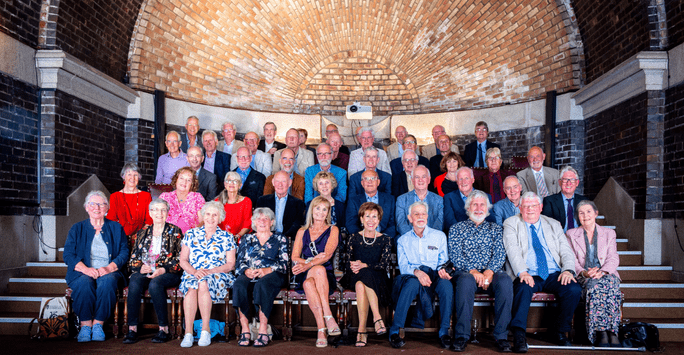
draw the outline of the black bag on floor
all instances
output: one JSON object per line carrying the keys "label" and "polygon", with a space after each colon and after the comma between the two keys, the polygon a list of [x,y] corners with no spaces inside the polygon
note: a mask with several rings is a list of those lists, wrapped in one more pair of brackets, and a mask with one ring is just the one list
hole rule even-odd
{"label": "black bag on floor", "polygon": [[649,350],[654,351],[660,349],[659,332],[657,327],[652,324],[640,322],[633,322],[619,327],[619,337],[622,343],[623,347],[634,347],[632,348],[644,347]]}

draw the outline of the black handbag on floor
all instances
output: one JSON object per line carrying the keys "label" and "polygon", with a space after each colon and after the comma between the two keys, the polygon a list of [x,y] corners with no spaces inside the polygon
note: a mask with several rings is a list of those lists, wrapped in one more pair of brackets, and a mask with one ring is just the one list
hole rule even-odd
{"label": "black handbag on floor", "polygon": [[633,348],[644,347],[649,350],[655,351],[660,349],[659,332],[657,327],[652,324],[641,322],[633,322],[619,327],[619,337],[622,343],[623,347],[631,347]]}

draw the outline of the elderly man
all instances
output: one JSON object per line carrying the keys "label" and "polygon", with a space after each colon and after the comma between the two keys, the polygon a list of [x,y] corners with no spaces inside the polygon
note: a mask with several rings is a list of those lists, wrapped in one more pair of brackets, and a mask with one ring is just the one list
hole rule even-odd
{"label": "elderly man", "polygon": [[[288,190],[288,194],[289,194],[301,200],[304,200],[305,192],[305,181],[304,177],[294,172],[295,164],[295,154],[289,148],[285,148],[281,153],[279,162],[281,167],[281,171],[285,171],[289,176],[292,183]],[[275,193],[272,181],[275,175],[275,173],[266,179],[264,190],[264,195],[272,194]]]}
{"label": "elderly man", "polygon": [[392,143],[387,149],[388,158],[390,162],[395,159],[400,158],[403,154],[404,148],[403,150],[404,139],[407,137],[408,133],[404,126],[396,126],[395,132],[396,142]]}
{"label": "elderly man", "polygon": [[265,195],[258,198],[256,203],[256,207],[266,207],[274,211],[276,219],[275,232],[286,236],[294,240],[297,232],[304,222],[304,215],[306,210],[306,206],[303,201],[291,195],[288,192],[292,183],[290,176],[286,171],[282,170],[273,175],[271,182],[275,192],[272,194]]}
{"label": "elderly man", "polygon": [[436,155],[432,156],[429,160],[429,167],[433,181],[430,182],[434,185],[434,179],[443,173],[441,169],[441,162],[444,156],[450,151],[451,141],[450,137],[445,134],[439,136],[436,142],[437,142],[438,151]]}
{"label": "elderly man", "polygon": [[205,201],[212,201],[218,194],[218,188],[216,176],[202,167],[202,163],[204,159],[201,147],[193,146],[189,148],[186,156],[190,167],[194,170],[199,182],[198,190],[197,191],[204,197]]}
{"label": "elderly man", "polygon": [[269,121],[263,125],[264,139],[259,142],[257,149],[261,151],[270,155],[272,160],[273,154],[278,150],[285,148],[286,146],[285,144],[275,141],[275,137],[277,132],[277,127],[274,123]]}
{"label": "elderly man", "polygon": [[386,234],[395,240],[396,236],[395,215],[395,198],[389,193],[379,191],[380,181],[377,170],[366,170],[361,173],[361,183],[363,190],[359,193],[355,195],[350,195],[347,205],[347,209],[350,213],[346,213],[346,227],[349,234],[357,233],[363,229],[357,212],[362,204],[366,202],[373,202],[379,205],[383,210],[383,216],[378,226],[378,231]]}
{"label": "elderly man", "polygon": [[418,165],[418,158],[416,154],[413,150],[405,150],[404,154],[401,159],[402,169],[396,172],[392,176],[392,182],[391,187],[392,195],[396,198],[414,189],[412,178],[413,171]]}
{"label": "elderly man", "polygon": [[[441,231],[443,226],[443,198],[435,193],[428,191],[430,176],[429,170],[424,166],[420,165],[413,169],[411,176],[414,189],[406,193],[401,195],[397,198],[396,211],[397,235],[400,236],[410,231],[411,227],[407,218],[409,212],[408,207],[418,201],[426,203],[430,210],[428,224],[431,228],[436,229]],[[404,155],[406,159],[408,150]]]}
{"label": "elderly man", "polygon": [[561,192],[544,198],[542,214],[558,221],[563,227],[565,232],[581,225],[579,220],[575,213],[578,203],[583,200],[588,200],[585,196],[575,193],[576,188],[579,186],[579,177],[577,171],[569,165],[560,170],[560,177],[559,181]]}
{"label": "elderly man", "polygon": [[446,235],[440,230],[429,227],[428,216],[431,209],[425,202],[414,202],[408,208],[406,217],[411,224],[411,229],[401,235],[397,242],[397,257],[401,275],[395,278],[393,288],[393,298],[397,301],[392,325],[389,331],[390,345],[395,348],[401,348],[406,342],[400,337],[399,332],[405,325],[409,307],[419,294],[417,305],[417,311],[412,326],[422,327],[424,319],[431,318],[433,311],[433,300],[435,293],[439,296],[440,324],[439,335],[441,346],[447,349],[451,344],[451,339],[448,334],[451,316],[453,295],[453,289],[448,279],[448,274],[442,269],[438,270],[439,266],[443,264],[448,260]]}
{"label": "elderly man", "polygon": [[492,202],[495,203],[505,198],[505,194],[503,186],[503,182],[506,177],[516,174],[514,172],[507,169],[501,169],[502,163],[502,159],[500,149],[495,147],[487,150],[486,159],[488,172],[480,176],[475,183],[476,189],[486,192],[492,197]]}
{"label": "elderly man", "polygon": [[348,169],[349,161],[349,153],[344,153],[350,151],[347,147],[343,145],[343,141],[341,136],[337,133],[331,133],[328,138],[326,142],[331,146],[333,152],[332,159],[332,164],[346,170]]}
{"label": "elderly man", "polygon": [[471,333],[471,321],[476,291],[494,296],[495,324],[493,333],[499,352],[511,352],[508,340],[508,326],[511,316],[513,286],[511,278],[502,270],[506,256],[503,241],[503,228],[495,223],[485,221],[491,207],[488,196],[484,192],[476,190],[471,193],[465,203],[466,209],[469,219],[454,225],[449,229],[448,240],[449,258],[454,265],[455,273],[450,278],[454,286],[455,309],[457,317],[454,331],[455,337],[452,350],[461,352],[465,350],[466,345]]}
{"label": "elderly man", "polygon": [[[301,149],[299,143],[299,133],[297,129],[291,128],[286,133],[286,142],[287,148],[291,150],[295,155],[295,170],[293,170],[304,177],[307,168],[314,165],[314,154],[310,151],[306,149]],[[276,151],[273,157],[273,173],[282,169],[279,162],[283,149]]]}
{"label": "elderly man", "polygon": [[507,218],[520,214],[520,210],[521,194],[522,188],[517,177],[515,176],[507,176],[503,183],[506,198],[494,204],[493,209],[493,214],[497,224],[502,225]]}
{"label": "elderly man", "polygon": [[169,131],[166,136],[165,142],[168,152],[158,158],[157,167],[157,171],[155,181],[156,184],[170,184],[173,176],[177,170],[188,165],[186,154],[180,150],[180,135],[175,131]]}
{"label": "elderly man", "polygon": [[488,167],[488,163],[486,160],[486,154],[489,149],[494,148],[499,148],[501,147],[497,144],[488,140],[488,136],[489,132],[487,123],[483,121],[476,122],[475,131],[476,141],[469,143],[465,148],[464,161],[467,167],[480,167],[484,168]]}
{"label": "elderly man", "polygon": [[[212,130],[205,130],[202,135],[202,139],[205,150],[204,164],[203,165],[204,169],[215,174],[217,182],[224,181],[226,173],[230,171],[231,155],[223,152],[217,149],[218,145],[218,141],[216,133]],[[222,191],[222,186],[218,188]]]}
{"label": "elderly man", "polygon": [[[417,158],[417,165],[423,165],[429,168],[429,160],[422,156],[418,155],[418,150],[417,141],[414,136],[409,134],[404,140],[403,151],[411,150],[416,154]],[[390,167],[393,175],[398,174],[404,170],[402,157],[394,159],[390,162]],[[402,155],[403,158],[403,152]]]}
{"label": "elderly man", "polygon": [[505,219],[503,240],[507,256],[507,270],[514,283],[514,295],[512,320],[510,325],[514,338],[513,352],[527,352],[525,329],[527,325],[527,318],[532,296],[536,292],[556,293],[559,301],[558,314],[550,340],[561,346],[570,346],[571,344],[564,333],[571,330],[572,317],[580,299],[582,288],[574,279],[575,257],[561,226],[557,221],[542,215],[542,199],[533,192],[526,192],[522,197],[521,214]]}
{"label": "elderly man", "polygon": [[181,144],[180,148],[182,151],[187,153],[189,147],[198,146],[204,149],[202,139],[197,135],[199,131],[199,119],[195,116],[191,116],[187,118],[185,126],[186,130],[186,133],[183,133],[180,138]]}
{"label": "elderly man", "polygon": [[332,158],[332,148],[326,143],[321,143],[317,148],[316,152],[319,163],[307,168],[305,174],[305,196],[304,201],[307,203],[320,194],[313,189],[313,179],[319,172],[324,171],[332,173],[335,177],[337,184],[336,188],[332,195],[333,198],[340,201],[346,201],[347,193],[347,174],[345,170],[331,164]]}
{"label": "elderly man", "polygon": [[[374,133],[372,128],[368,127],[362,127],[357,136],[362,147],[351,152],[348,170],[348,174],[351,176],[355,173],[364,169],[363,154],[366,148],[373,146],[374,138]],[[391,174],[391,170],[389,165],[389,161],[384,150],[379,150],[378,153],[379,160],[378,165],[379,169]]]}
{"label": "elderly man", "polygon": [[391,188],[392,176],[384,171],[376,169],[379,160],[378,156],[379,150],[372,146],[365,150],[363,159],[364,161],[365,169],[350,176],[349,181],[349,196],[354,196],[362,192],[363,189],[361,180],[363,172],[371,170],[377,172],[380,184],[380,191],[390,194],[391,192]]}
{"label": "elderly man", "polygon": [[[438,148],[436,145],[440,136],[447,134],[444,127],[440,125],[435,125],[432,130],[432,136],[435,143],[429,144],[422,147],[422,155],[429,159],[436,155],[440,155],[443,153],[438,152]],[[459,148],[455,144],[451,144],[450,150],[458,154],[459,154]]]}
{"label": "elderly man", "polygon": [[[265,176],[270,176],[272,173],[272,163],[271,156],[267,153],[257,150],[260,138],[255,132],[248,132],[244,138],[244,145],[249,151],[252,156],[251,163],[251,167]],[[233,169],[237,168],[238,164],[236,157],[234,155],[231,159],[231,168]]]}
{"label": "elderly man", "polygon": [[225,122],[222,126],[222,132],[223,140],[219,141],[218,146],[220,150],[233,156],[236,154],[238,148],[244,146],[243,142],[235,139],[236,133],[236,128],[234,124],[229,122]]}
{"label": "elderly man", "polygon": [[[468,197],[473,191],[478,191],[473,188],[474,178],[472,169],[466,167],[462,167],[457,170],[456,179],[457,177],[458,190],[450,192],[444,196],[444,230],[448,231],[450,227],[459,222],[466,221],[468,218],[465,207],[465,202]],[[491,215],[487,216],[487,221],[495,222],[494,216]],[[489,195],[484,194],[490,199]]]}
{"label": "elderly man", "polygon": [[543,166],[546,155],[541,148],[534,146],[528,152],[527,156],[529,167],[517,173],[522,189],[523,194],[528,191],[534,192],[541,198],[560,192],[560,188],[558,184],[559,176],[559,171],[555,169]]}
{"label": "elderly man", "polygon": [[264,175],[251,167],[252,155],[247,147],[242,147],[237,150],[236,156],[238,165],[235,170],[240,175],[242,182],[242,186],[240,193],[242,196],[249,197],[253,204],[257,201],[258,197],[262,196],[266,179]]}
{"label": "elderly man", "polygon": [[[333,146],[333,151],[335,152],[344,153],[347,157],[351,154],[349,148],[343,145],[343,141],[341,138],[338,127],[334,124],[331,123],[326,126],[325,136],[326,138],[326,142]],[[340,136],[340,143],[340,147],[336,150],[333,143],[330,140],[334,134]],[[334,161],[333,159],[333,164],[337,165]]]}

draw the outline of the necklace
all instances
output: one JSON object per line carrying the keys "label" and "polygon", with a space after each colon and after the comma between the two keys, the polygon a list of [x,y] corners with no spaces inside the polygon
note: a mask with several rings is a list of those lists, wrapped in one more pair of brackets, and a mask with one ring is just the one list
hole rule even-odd
{"label": "necklace", "polygon": [[[376,237],[372,238],[372,242],[368,242],[367,243],[365,233],[366,235],[365,229],[362,233],[362,237],[364,244],[369,245],[373,245],[377,238]],[[375,231],[373,231],[373,234],[375,234]]]}

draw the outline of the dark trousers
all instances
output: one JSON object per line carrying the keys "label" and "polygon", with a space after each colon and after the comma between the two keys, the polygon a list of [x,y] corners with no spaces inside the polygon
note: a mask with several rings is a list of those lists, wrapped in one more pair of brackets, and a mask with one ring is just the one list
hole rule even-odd
{"label": "dark trousers", "polygon": [[94,279],[89,276],[82,274],[71,282],[70,281],[69,286],[72,290],[71,296],[73,309],[80,321],[87,321],[92,320],[105,321],[110,317],[113,308],[116,302],[116,294],[118,285],[123,276],[118,272],[114,272]]}
{"label": "dark trousers", "polygon": [[462,272],[457,275],[451,280],[454,286],[455,311],[457,316],[457,320],[454,333],[456,338],[469,339],[471,332],[471,322],[474,304],[475,292],[484,293],[494,296],[495,318],[495,326],[493,331],[493,335],[496,340],[503,339],[507,339],[508,333],[508,326],[511,320],[511,311],[513,300],[513,283],[509,275],[502,271],[495,273],[492,281],[487,290],[477,286],[475,279],[469,272]]}
{"label": "dark trousers", "polygon": [[[417,277],[410,275],[401,275],[409,278],[405,281],[397,300],[393,322],[388,335],[396,334],[404,327],[409,309],[410,305],[419,293],[421,288],[426,287],[421,285]],[[453,304],[453,288],[450,282],[444,279],[438,278],[435,292],[439,298],[440,318],[440,325],[439,336],[447,335],[449,329]]]}
{"label": "dark trousers", "polygon": [[513,314],[511,326],[525,330],[527,325],[527,318],[533,293],[538,292],[544,292],[556,294],[559,300],[558,315],[555,326],[557,332],[567,332],[571,330],[572,318],[581,296],[582,288],[578,283],[572,282],[566,285],[562,285],[558,280],[560,272],[551,273],[545,281],[540,277],[534,276],[534,287],[531,287],[525,283],[521,283],[519,278],[515,278],[514,287]]}
{"label": "dark trousers", "polygon": [[128,309],[128,324],[132,326],[138,326],[139,314],[141,302],[145,289],[148,289],[150,294],[157,317],[159,326],[164,327],[168,326],[167,295],[166,288],[177,286],[180,282],[180,274],[172,273],[165,273],[152,279],[138,272],[131,274],[128,289],[127,307]]}
{"label": "dark trousers", "polygon": [[256,307],[254,315],[258,316],[258,310],[261,310],[268,319],[272,310],[274,301],[286,280],[286,276],[278,272],[273,272],[263,277],[258,279],[254,282],[244,274],[238,276],[233,285],[233,306],[248,318],[252,315],[252,304]]}

